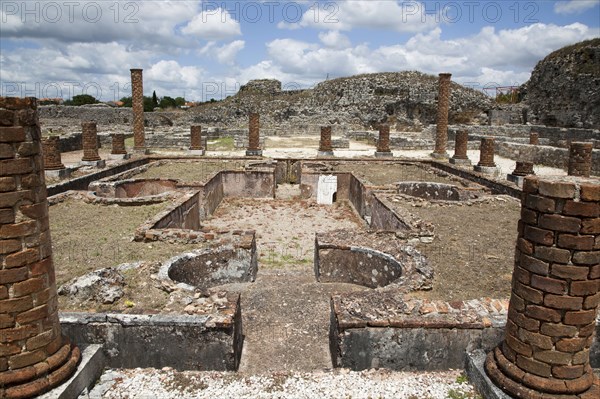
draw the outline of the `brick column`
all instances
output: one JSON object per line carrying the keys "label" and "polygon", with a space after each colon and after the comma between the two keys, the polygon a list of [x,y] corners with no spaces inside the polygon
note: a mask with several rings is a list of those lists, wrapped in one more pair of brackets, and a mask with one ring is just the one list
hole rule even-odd
{"label": "brick column", "polygon": [[375,154],[376,157],[394,157],[390,149],[390,126],[387,124],[380,124],[379,127],[379,135],[377,144],[377,148]]}
{"label": "brick column", "polygon": [[82,138],[83,154],[82,161],[87,162],[94,162],[100,160],[98,153],[98,147],[97,126],[95,122],[88,121],[82,123]]}
{"label": "brick column", "polygon": [[569,154],[568,175],[577,176],[589,177],[591,172],[592,160],[592,153],[593,147],[592,143],[580,142],[571,142],[570,147]]}
{"label": "brick column", "polygon": [[131,69],[132,107],[133,105],[133,122],[134,144],[134,151],[145,151],[144,113],[143,100],[143,80],[142,69]]}
{"label": "brick column", "polygon": [[529,144],[534,145],[539,145],[539,134],[536,132],[532,132],[531,131],[530,136]]}
{"label": "brick column", "polygon": [[246,156],[262,156],[262,151],[260,148],[260,143],[259,130],[260,126],[258,113],[251,113],[249,116],[249,145],[246,152]]}
{"label": "brick column", "polygon": [[61,160],[60,143],[60,138],[57,136],[52,136],[42,140],[42,150],[45,170],[52,170],[65,169],[65,167]]}
{"label": "brick column", "polygon": [[494,153],[495,149],[494,147],[495,139],[491,137],[484,137],[481,139],[480,152],[480,160],[478,164],[474,166],[474,170],[478,172],[487,174],[496,175],[499,173],[499,168],[497,168],[494,159]]}
{"label": "brick column", "polygon": [[123,134],[112,134],[112,149],[111,154],[116,155],[122,155],[127,154],[126,148],[125,145],[125,135]]}
{"label": "brick column", "polygon": [[467,155],[468,143],[468,132],[465,130],[460,130],[456,132],[455,139],[455,149],[453,157],[450,160],[451,163],[456,164],[470,165],[471,163]]}
{"label": "brick column", "polygon": [[41,136],[37,112],[37,102],[35,98],[0,98],[0,125],[0,191],[0,398],[20,398],[36,396],[60,384],[70,377],[76,369],[80,356],[79,349],[62,336],[58,315],[56,286],[48,218],[47,196],[41,150]]}
{"label": "brick column", "polygon": [[507,175],[507,180],[511,181],[521,187],[523,186],[524,178],[526,176],[535,174],[533,167],[534,166],[533,162],[517,161],[514,171],[510,174]]}
{"label": "brick column", "polygon": [[332,130],[331,126],[321,126],[320,139],[319,145],[318,156],[334,156],[331,140]]}
{"label": "brick column", "polygon": [[438,96],[437,120],[436,133],[435,151],[431,154],[435,158],[448,158],[447,150],[448,132],[447,134],[448,126],[448,121],[449,105],[450,93],[451,73],[439,73]]}
{"label": "brick column", "polygon": [[492,381],[512,396],[523,398],[600,398],[600,388],[589,364],[589,351],[592,344],[599,301],[600,261],[600,184],[597,180],[574,177],[541,177],[529,176],[525,178],[515,257],[511,297],[504,340],[486,359],[485,368]]}

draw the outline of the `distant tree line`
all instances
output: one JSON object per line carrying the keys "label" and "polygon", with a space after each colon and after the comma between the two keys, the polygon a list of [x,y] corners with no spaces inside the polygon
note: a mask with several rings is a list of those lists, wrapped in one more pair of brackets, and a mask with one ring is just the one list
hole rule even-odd
{"label": "distant tree line", "polygon": [[[143,96],[144,112],[151,112],[156,108],[166,109],[173,108],[178,108],[186,105],[186,99],[182,97],[171,98],[173,97],[166,96],[159,98],[154,90],[152,97]],[[100,101],[88,94],[74,95],[73,98],[64,102],[64,105],[79,106],[99,103]],[[132,107],[132,96],[120,98],[120,102],[122,102],[124,107]]]}

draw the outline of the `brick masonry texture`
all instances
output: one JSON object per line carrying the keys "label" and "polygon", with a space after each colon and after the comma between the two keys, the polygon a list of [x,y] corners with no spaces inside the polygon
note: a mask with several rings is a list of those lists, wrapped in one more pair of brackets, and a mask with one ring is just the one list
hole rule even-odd
{"label": "brick masonry texture", "polygon": [[53,136],[47,138],[42,141],[42,148],[44,163],[44,169],[51,170],[64,169],[65,167],[61,160],[60,145],[60,138],[57,136]]}
{"label": "brick masonry texture", "polygon": [[570,146],[569,154],[568,175],[577,176],[589,177],[591,172],[592,164],[592,155],[593,145],[592,143],[578,142],[572,142]]}
{"label": "brick masonry texture", "polygon": [[322,126],[321,129],[319,148],[319,152],[329,152],[333,151],[332,145],[331,142],[331,136],[332,130],[331,126]]}
{"label": "brick masonry texture", "polygon": [[449,110],[450,90],[451,74],[447,73],[441,73],[439,76],[439,83],[438,102],[437,115],[436,138],[434,153],[443,155],[446,154],[448,135],[448,116]]}
{"label": "brick masonry texture", "polygon": [[134,150],[140,150],[145,148],[144,114],[143,103],[143,69],[131,69],[132,104],[133,112]]}
{"label": "brick masonry texture", "polygon": [[127,154],[126,148],[125,145],[125,135],[120,133],[118,134],[112,134],[112,147],[111,154]]}
{"label": "brick masonry texture", "polygon": [[588,230],[585,226],[596,224],[600,219],[600,205],[596,193],[600,188],[600,181],[582,177],[546,177],[526,176],[523,187],[522,214],[519,225],[512,290],[504,341],[487,356],[486,371],[494,383],[513,396],[527,398],[550,398],[565,395],[572,397],[585,397],[598,394],[598,385],[589,363],[589,354],[598,308],[600,284],[600,275],[596,272],[600,266],[599,252],[594,250],[595,241],[600,235],[599,228]]}
{"label": "brick masonry texture", "polygon": [[83,154],[82,161],[96,161],[100,160],[98,152],[98,147],[97,126],[95,122],[88,121],[82,123],[82,134]]}
{"label": "brick masonry texture", "polygon": [[260,129],[259,114],[257,113],[251,113],[249,116],[249,143],[248,150],[260,150],[259,143],[259,127]]}
{"label": "brick masonry texture", "polygon": [[534,145],[539,145],[539,133],[535,132],[531,132],[530,135],[530,137],[529,144]]}
{"label": "brick masonry texture", "polygon": [[495,167],[496,165],[494,161],[494,149],[495,139],[491,137],[485,137],[481,139],[480,154],[480,160],[478,164],[479,166],[488,167]]}
{"label": "brick masonry texture", "polygon": [[390,126],[386,124],[383,124],[379,126],[379,138],[377,144],[377,152],[381,152],[383,153],[390,152]]}
{"label": "brick masonry texture", "polygon": [[454,159],[464,159],[464,160],[468,159],[467,153],[468,139],[468,132],[465,130],[459,130],[455,136],[455,152],[453,156]]}
{"label": "brick masonry texture", "polygon": [[[0,212],[4,215],[0,229],[1,252],[0,257],[0,290],[3,294],[0,299],[0,398],[31,397],[48,390],[64,381],[74,372],[80,357],[79,350],[73,346],[62,336],[58,316],[56,286],[48,219],[47,196],[41,150],[41,135],[37,115],[37,100],[33,98],[0,98],[0,111],[13,117],[4,120],[15,122],[15,126],[0,126],[0,145],[7,146],[12,150],[13,156],[1,160],[0,179],[11,183],[5,186],[10,190],[0,193]],[[18,152],[21,147],[29,147],[28,153]],[[19,118],[20,114],[28,114],[29,118]]]}
{"label": "brick masonry texture", "polygon": [[534,168],[533,170],[534,165],[533,162],[517,161],[516,164],[515,168],[512,174],[516,176],[524,176],[534,174]]}
{"label": "brick masonry texture", "polygon": [[190,127],[191,141],[190,146],[190,150],[202,150],[201,133],[201,126],[199,125],[194,125]]}

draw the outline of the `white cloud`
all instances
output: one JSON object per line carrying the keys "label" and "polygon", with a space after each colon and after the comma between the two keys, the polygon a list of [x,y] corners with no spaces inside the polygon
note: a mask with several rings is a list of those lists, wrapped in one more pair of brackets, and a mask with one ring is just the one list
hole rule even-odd
{"label": "white cloud", "polygon": [[427,13],[423,3],[415,1],[400,2],[387,0],[340,0],[335,2],[321,3],[318,7],[312,6],[304,13],[300,21],[296,23],[282,22],[277,26],[281,28],[296,29],[302,27],[311,27],[330,30],[349,30],[359,27],[381,29],[403,32],[423,32],[437,25],[435,15]]}
{"label": "white cloud", "polygon": [[241,35],[241,30],[239,22],[234,19],[226,9],[217,8],[216,10],[207,10],[202,12],[197,15],[181,30],[183,34],[195,36],[205,40],[222,40]]}
{"label": "white cloud", "polygon": [[351,43],[347,36],[343,35],[338,31],[329,31],[327,32],[320,32],[318,36],[321,41],[326,47],[333,48],[337,48],[337,49],[349,47]]}
{"label": "white cloud", "polygon": [[554,5],[554,12],[561,15],[570,14],[575,14],[582,13],[587,10],[591,9],[595,7],[599,4],[598,0],[570,0],[568,1],[557,1]]}
{"label": "white cloud", "polygon": [[238,52],[242,50],[245,46],[245,42],[242,40],[237,40],[219,47],[216,56],[218,61],[223,64],[233,65]]}

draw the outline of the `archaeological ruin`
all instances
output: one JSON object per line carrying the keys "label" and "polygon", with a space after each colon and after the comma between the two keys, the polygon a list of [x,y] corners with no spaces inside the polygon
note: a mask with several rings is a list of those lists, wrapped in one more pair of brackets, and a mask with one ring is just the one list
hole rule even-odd
{"label": "archaeological ruin", "polygon": [[483,398],[599,398],[600,349],[598,315],[600,299],[600,128],[590,109],[585,123],[569,124],[573,118],[531,101],[538,114],[522,112],[527,103],[499,106],[483,94],[453,82],[450,72],[434,76],[411,72],[375,74],[324,81],[313,89],[284,91],[277,80],[250,81],[233,97],[184,110],[143,112],[143,69],[131,69],[132,108],[47,106],[32,98],[0,98],[0,398],[98,397],[123,385],[123,374],[177,376],[182,398],[205,389],[193,373],[211,372],[223,379],[248,381],[255,376],[373,370],[438,372],[461,369],[473,388]]}

